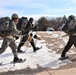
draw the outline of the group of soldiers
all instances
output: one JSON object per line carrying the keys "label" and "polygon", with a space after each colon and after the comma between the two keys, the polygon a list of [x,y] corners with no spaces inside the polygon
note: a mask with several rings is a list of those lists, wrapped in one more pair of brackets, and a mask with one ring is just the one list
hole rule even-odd
{"label": "group of soldiers", "polygon": [[[32,24],[34,20],[33,18],[30,18],[27,23],[26,27],[24,27],[23,31],[20,31],[16,28],[18,27],[19,19],[18,15],[14,13],[13,15],[12,13],[11,20],[10,21],[8,30],[5,36],[4,38],[3,36],[3,41],[2,45],[0,49],[0,54],[1,54],[5,51],[8,46],[10,46],[10,47],[12,50],[14,57],[13,61],[16,62],[21,62],[24,60],[20,58],[18,58],[18,53],[23,53],[25,52],[21,50],[21,48],[28,39],[29,38],[29,41],[33,48],[34,53],[35,52],[40,49],[38,48],[40,47],[36,47],[34,41],[34,39],[29,37],[29,34],[28,36],[30,30],[33,30],[33,24]],[[62,60],[69,58],[67,57],[69,56],[65,56],[65,55],[73,44],[74,44],[75,48],[76,46],[76,33],[75,35],[76,31],[76,24],[75,17],[72,15],[71,15],[68,17],[69,18],[64,21],[64,25],[62,29],[68,36],[69,34],[69,39],[67,44],[64,49],[61,55],[61,58],[58,59]],[[18,39],[19,37],[16,35],[22,35],[22,39],[21,39],[19,44],[17,48],[17,46],[14,40],[14,38]],[[33,37],[37,39],[39,37],[36,35]],[[33,36],[32,32],[30,35],[32,37]],[[69,28],[71,29],[66,29]]]}
{"label": "group of soldiers", "polygon": [[[16,62],[21,62],[24,60],[20,58],[18,58],[18,53],[23,53],[25,52],[21,50],[21,48],[29,37],[29,35],[28,35],[30,30],[32,30],[32,24],[34,20],[33,18],[30,18],[27,23],[26,28],[25,26],[24,31],[20,31],[17,29],[18,21],[19,23],[19,18],[17,14],[15,12],[13,15],[12,13],[11,19],[9,23],[9,26],[6,34],[5,35],[4,37],[3,35],[3,40],[2,45],[0,49],[0,54],[1,54],[5,51],[8,46],[10,46],[10,47],[12,50],[14,57],[13,61]],[[36,47],[34,41],[32,37],[30,41],[29,41],[31,44],[33,48],[33,50],[35,53],[38,49],[39,51],[39,47]],[[18,39],[20,37],[16,35],[22,35],[22,38],[20,42],[18,48],[15,42],[14,38]],[[30,36],[34,35],[32,33],[31,32]],[[37,35],[35,35],[34,38],[37,38]],[[27,31],[26,32],[26,30],[27,30]]]}

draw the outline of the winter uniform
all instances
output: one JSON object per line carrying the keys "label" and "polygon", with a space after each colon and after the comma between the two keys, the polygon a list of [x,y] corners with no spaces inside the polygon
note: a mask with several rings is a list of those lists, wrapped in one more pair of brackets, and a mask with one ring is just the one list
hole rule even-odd
{"label": "winter uniform", "polygon": [[[21,40],[21,42],[19,44],[18,48],[18,52],[22,52],[22,50],[20,50],[20,49],[28,39],[29,37],[30,36],[30,39],[29,40],[31,45],[32,45],[34,52],[36,52],[39,48],[40,47],[36,47],[34,42],[33,38],[31,38],[33,34],[31,33],[29,36],[29,32],[34,28],[32,28],[33,26],[32,22],[33,24],[33,18],[30,18],[29,21],[24,29],[26,31],[23,31],[24,36],[23,37]],[[35,39],[37,37],[35,34]]]}
{"label": "winter uniform", "polygon": [[14,39],[13,39],[16,34],[20,34],[22,32],[17,31],[16,26],[16,24],[14,20],[13,19],[18,18],[17,14],[13,14],[12,17],[12,20],[10,21],[8,30],[5,37],[3,38],[3,42],[1,47],[0,50],[0,54],[2,54],[8,46],[10,46],[14,55],[14,62],[21,62],[22,60],[23,59],[19,59],[17,53],[17,47],[15,43]]}
{"label": "winter uniform", "polygon": [[[76,25],[75,27],[76,23],[74,17],[74,15],[73,17],[72,15],[68,17],[68,20],[72,22],[69,22],[70,26],[69,24],[69,30],[67,34],[69,35],[69,39],[66,46],[65,47],[61,55],[60,61],[61,60],[63,60],[69,58],[65,56],[65,55],[71,47],[73,44],[76,48],[76,33],[75,35],[76,31]],[[72,20],[74,21],[71,21]],[[72,24],[71,25],[71,23],[72,23]]]}

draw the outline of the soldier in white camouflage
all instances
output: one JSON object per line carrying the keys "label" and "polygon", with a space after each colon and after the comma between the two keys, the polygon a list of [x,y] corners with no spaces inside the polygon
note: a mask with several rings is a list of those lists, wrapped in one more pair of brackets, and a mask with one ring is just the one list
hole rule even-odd
{"label": "soldier in white camouflage", "polygon": [[0,54],[1,54],[5,51],[8,46],[10,46],[10,47],[12,50],[14,57],[13,61],[16,62],[22,62],[22,59],[20,58],[18,58],[17,47],[14,40],[14,36],[19,35],[17,34],[21,34],[21,32],[16,29],[16,25],[18,22],[19,17],[18,16],[17,14],[13,14],[11,18],[11,20],[9,24],[8,30],[5,35],[5,37],[3,37],[3,41],[2,45],[0,49]]}

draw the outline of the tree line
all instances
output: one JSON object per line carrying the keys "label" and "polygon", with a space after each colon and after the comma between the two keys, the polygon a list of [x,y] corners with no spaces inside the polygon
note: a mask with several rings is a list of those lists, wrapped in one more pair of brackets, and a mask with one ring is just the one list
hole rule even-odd
{"label": "tree line", "polygon": [[52,28],[56,31],[58,31],[60,26],[62,26],[64,19],[62,18],[66,18],[65,14],[63,17],[52,18],[46,17],[41,17],[36,21],[35,22],[36,27],[37,25],[37,29],[35,30],[40,31],[46,31],[48,27]]}

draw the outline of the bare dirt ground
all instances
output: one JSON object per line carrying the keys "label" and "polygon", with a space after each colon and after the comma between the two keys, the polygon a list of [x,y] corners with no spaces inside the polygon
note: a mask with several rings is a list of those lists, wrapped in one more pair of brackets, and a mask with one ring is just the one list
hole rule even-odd
{"label": "bare dirt ground", "polygon": [[[76,73],[76,68],[75,70],[76,66],[76,62],[75,58],[76,54],[70,54],[72,55],[68,54],[67,55],[71,58],[69,59],[73,62],[66,65],[62,66],[57,69],[46,68],[42,68],[38,63],[37,66],[39,68],[35,69],[30,69],[29,67],[25,69],[18,70],[14,71],[10,71],[5,73],[0,73],[0,75],[75,75]],[[52,33],[54,34],[48,34],[45,32],[38,32],[38,33],[41,37],[42,39],[47,40],[45,41],[49,44],[55,44],[53,46],[47,45],[48,48],[54,50],[58,53],[61,53],[62,51],[68,40],[68,37],[69,36],[65,37],[62,37],[60,36],[64,34],[65,35],[63,32],[56,32]],[[46,36],[52,36],[55,34],[54,33],[57,34],[58,34],[58,37],[55,38],[51,37],[52,38]],[[74,46],[73,45],[70,50],[73,49],[75,52],[76,50]],[[63,42],[64,38],[66,38],[67,40],[66,42]],[[59,45],[63,45],[64,46],[60,48]],[[50,50],[49,52],[51,52]]]}

